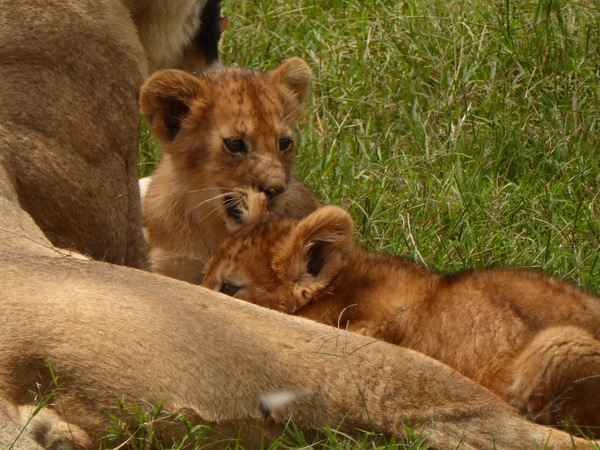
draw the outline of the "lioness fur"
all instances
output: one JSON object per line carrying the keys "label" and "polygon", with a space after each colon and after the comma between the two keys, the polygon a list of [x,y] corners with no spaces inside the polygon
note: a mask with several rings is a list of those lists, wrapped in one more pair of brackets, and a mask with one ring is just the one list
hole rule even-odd
{"label": "lioness fur", "polygon": [[[48,447],[61,442],[81,448],[97,448],[109,425],[114,425],[107,413],[120,418],[128,425],[136,424],[133,403],[137,403],[143,412],[149,403],[161,403],[166,411],[184,414],[192,425],[206,424],[218,431],[241,440],[241,444],[251,448],[278,436],[291,418],[299,428],[308,433],[319,425],[330,425],[354,436],[357,429],[382,431],[402,439],[408,422],[435,448],[534,448],[535,443],[559,450],[586,444],[561,432],[528,422],[495,395],[441,363],[416,352],[239,301],[199,287],[135,269],[55,255],[42,255],[37,244],[23,238],[0,240],[2,341],[0,348],[0,401],[19,427],[27,423],[34,405],[56,386],[60,389],[39,414],[29,424],[37,441]],[[165,420],[155,423],[164,442],[182,437],[188,428]],[[207,439],[223,446],[223,436],[208,434]],[[124,418],[118,406],[119,399],[128,407]],[[19,215],[15,207],[2,213]],[[106,441],[104,445],[115,446],[120,441]],[[15,439],[0,432],[0,438]]]}
{"label": "lioness fur", "polygon": [[441,275],[411,261],[367,252],[353,242],[353,223],[348,213],[337,207],[328,205],[299,222],[283,219],[270,221],[238,233],[225,242],[207,266],[204,286],[283,312],[295,314],[420,351],[447,364],[501,396],[536,421],[554,425],[573,420],[581,426],[600,427],[600,299],[578,287],[539,273],[502,269],[467,271],[452,275]]}
{"label": "lioness fur", "polygon": [[141,89],[141,109],[153,134],[160,142],[164,156],[152,177],[143,200],[143,211],[150,251],[150,263],[153,272],[194,283],[201,282],[205,264],[225,237],[244,220],[239,203],[244,201],[246,193],[260,193],[268,199],[269,210],[296,218],[302,218],[320,205],[314,194],[292,175],[295,159],[296,142],[295,127],[310,87],[311,71],[301,58],[290,58],[269,73],[246,69],[225,68],[208,71],[196,77],[184,72],[171,70],[158,73],[149,79]]}
{"label": "lioness fur", "polygon": [[21,205],[33,218],[53,245],[75,250],[95,259],[142,268],[147,262],[147,247],[142,234],[142,219],[137,180],[138,99],[139,89],[149,72],[159,69],[177,67],[201,69],[217,62],[217,45],[220,35],[219,0],[180,0],[169,2],[160,0],[3,0],[0,9],[0,143],[0,163],[9,170],[11,183]]}
{"label": "lioness fur", "polygon": [[[119,191],[128,193],[130,180],[119,175],[123,170],[117,163],[97,166],[86,182],[80,173],[86,150],[52,145],[54,134],[63,145],[70,135],[94,136],[101,144],[104,159],[129,161],[138,147],[117,148],[108,127],[95,134],[101,120],[121,120],[128,136],[137,130],[137,112],[123,105],[135,99],[137,74],[127,81],[147,57],[143,45],[131,45],[132,53],[116,51],[123,42],[138,42],[136,27],[120,4],[103,0],[4,1],[0,9],[2,78],[15,93],[0,88],[2,98],[21,111],[22,124],[2,120],[0,178],[0,447],[33,449],[35,442],[58,449],[62,443],[82,448],[98,448],[107,425],[116,425],[106,413],[122,418],[118,400],[122,398],[129,411],[123,419],[125,428],[137,423],[131,408],[135,401],[143,411],[148,402],[163,403],[166,410],[186,412],[193,423],[213,424],[219,430],[239,434],[244,443],[256,442],[257,427],[277,433],[291,416],[306,431],[316,427],[306,416],[354,433],[356,429],[379,429],[402,438],[406,421],[412,421],[435,447],[485,448],[495,444],[504,448],[527,448],[537,442],[558,449],[581,443],[562,433],[526,422],[511,407],[451,369],[419,353],[397,348],[350,333],[342,334],[324,326],[225,298],[219,294],[138,270],[85,259],[50,244],[39,224],[53,224],[54,214],[42,205],[34,220],[24,206],[20,180],[25,166],[15,164],[18,157],[27,159],[27,172],[33,182],[49,177],[59,183],[51,189],[29,192],[31,205],[49,203],[62,212],[65,224],[87,219],[93,228],[78,236],[65,231],[66,240],[97,251],[108,234],[120,234],[119,221],[108,222],[101,216],[115,199],[102,178],[111,180]],[[78,120],[67,99],[96,105],[94,121]],[[87,64],[98,69],[91,79],[107,101],[96,104],[84,79]],[[71,181],[77,179],[96,197],[80,203],[68,197],[80,194]],[[52,65],[55,70],[32,70],[25,57]],[[79,65],[58,55],[70,50],[88,62]],[[28,159],[9,146],[27,153],[30,144],[46,151]],[[165,425],[164,441],[188,431],[183,427],[170,429]],[[58,103],[56,107],[44,102],[42,92]],[[154,2],[130,1],[127,5],[149,6]],[[85,41],[106,38],[107,47]],[[72,83],[73,90],[63,91],[63,98],[53,95]],[[48,389],[57,391],[42,408]],[[119,79],[132,90],[120,90]],[[270,400],[288,398],[284,405]],[[94,26],[94,18],[101,20],[103,26]],[[72,209],[73,203],[88,210]]]}

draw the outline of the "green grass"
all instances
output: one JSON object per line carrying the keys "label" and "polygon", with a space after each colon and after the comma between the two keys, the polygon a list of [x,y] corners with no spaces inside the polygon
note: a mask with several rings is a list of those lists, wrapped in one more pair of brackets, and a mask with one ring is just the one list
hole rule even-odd
{"label": "green grass", "polygon": [[[600,294],[600,3],[587,0],[501,0],[493,2],[480,0],[298,0],[224,1],[224,14],[232,18],[221,47],[223,64],[271,70],[283,59],[295,55],[304,58],[314,70],[313,94],[300,125],[301,137],[297,172],[324,202],[345,206],[357,223],[357,239],[371,250],[408,256],[449,273],[469,267],[504,266],[539,268]],[[148,156],[140,166],[144,173],[156,162],[156,156]],[[149,143],[144,151],[156,155],[156,149]]]}
{"label": "green grass", "polygon": [[[121,401],[119,405],[121,417],[109,415],[112,423],[104,439],[103,448],[115,448],[129,450],[152,448],[157,450],[200,448],[211,446],[229,450],[243,450],[244,448],[235,436],[231,437],[223,434],[206,425],[192,425],[183,415],[171,413],[164,410],[161,405],[134,406],[127,409]],[[424,444],[424,437],[416,434],[408,427],[406,428],[407,440],[403,442],[377,433],[362,432],[355,436],[349,436],[325,426],[316,436],[307,437],[304,432],[292,423],[288,423],[284,433],[274,439],[270,437],[265,439],[261,448],[265,450],[272,450],[285,448],[354,449],[370,448],[374,450],[427,450],[428,446]],[[175,424],[188,430],[181,439],[171,442],[161,438],[160,426]],[[133,411],[136,420],[132,423],[130,417]],[[115,440],[120,443],[116,448],[114,444]]]}
{"label": "green grass", "polygon": [[[540,268],[600,293],[600,4],[588,0],[561,2],[555,0],[485,1],[308,0],[296,1],[224,2],[224,13],[232,19],[221,45],[223,64],[270,70],[285,58],[296,55],[305,59],[315,71],[313,95],[301,124],[298,172],[325,202],[348,207],[357,222],[357,239],[371,249],[415,258],[444,271],[483,266],[512,266]],[[140,168],[145,174],[156,161],[155,155]]]}

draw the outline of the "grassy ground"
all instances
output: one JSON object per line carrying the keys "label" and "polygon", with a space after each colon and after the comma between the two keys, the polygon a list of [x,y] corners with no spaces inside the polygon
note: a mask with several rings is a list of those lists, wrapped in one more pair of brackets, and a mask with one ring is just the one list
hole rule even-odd
{"label": "grassy ground", "polygon": [[[296,55],[308,61],[315,74],[313,95],[301,125],[298,173],[324,201],[348,207],[357,223],[357,239],[372,250],[408,256],[444,271],[486,266],[534,267],[580,284],[599,294],[600,284],[600,3],[587,0],[501,0],[493,2],[478,0],[298,0],[224,1],[224,13],[232,19],[221,46],[223,64],[271,70],[284,58]],[[153,157],[146,157],[140,171],[151,168]]]}

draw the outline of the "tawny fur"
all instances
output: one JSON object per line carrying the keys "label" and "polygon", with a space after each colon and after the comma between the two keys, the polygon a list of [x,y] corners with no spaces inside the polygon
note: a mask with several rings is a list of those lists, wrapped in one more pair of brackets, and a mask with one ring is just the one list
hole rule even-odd
{"label": "tawny fur", "polygon": [[[424,355],[352,334],[338,334],[331,328],[238,302],[196,287],[137,270],[78,257],[51,244],[46,236],[58,215],[64,224],[88,223],[84,233],[64,232],[63,239],[121,262],[141,262],[143,253],[133,236],[141,233],[139,216],[122,254],[113,254],[106,237],[127,234],[128,221],[106,220],[104,212],[122,213],[114,192],[134,195],[135,178],[124,177],[119,161],[133,161],[137,146],[133,138],[120,147],[120,132],[132,137],[137,129],[137,113],[134,106],[140,67],[145,66],[146,50],[137,42],[135,26],[119,3],[103,0],[3,1],[0,10],[2,61],[0,171],[0,447],[31,449],[37,446],[97,448],[111,421],[106,412],[121,417],[118,398],[129,408],[124,420],[127,427],[137,423],[130,408],[135,401],[144,410],[148,402],[163,403],[166,410],[186,412],[192,423],[206,423],[242,439],[242,444],[257,444],[262,428],[275,437],[291,416],[305,430],[313,430],[316,423],[339,425],[348,433],[372,428],[403,438],[405,422],[412,421],[434,447],[486,448],[492,446],[521,449],[548,442],[547,448],[584,447],[565,434],[531,424],[495,396],[454,371]],[[58,386],[58,390],[21,435],[21,431],[44,395]],[[114,162],[90,167],[82,162],[96,154],[85,145],[94,145],[100,159]],[[165,427],[164,444],[170,446],[169,436],[181,437],[186,429]],[[22,192],[25,167],[31,183],[41,189]],[[93,106],[95,113],[91,118],[73,105]],[[150,6],[156,2],[130,0],[127,5]],[[274,401],[272,393],[284,393],[287,402]],[[75,202],[82,194],[77,185],[94,194]],[[82,65],[67,57],[70,52],[79,55]],[[221,436],[214,445],[223,447]]]}
{"label": "tawny fur", "polygon": [[[269,73],[243,69],[229,68],[208,71],[196,77],[182,71],[163,71],[150,78],[142,89],[141,108],[155,137],[160,141],[164,156],[152,177],[143,200],[144,217],[150,249],[151,268],[153,272],[194,283],[201,282],[205,264],[222,241],[244,219],[230,215],[227,208],[233,206],[241,214],[242,208],[235,202],[243,202],[247,194],[263,194],[269,199],[269,210],[299,219],[320,206],[314,194],[292,176],[296,146],[295,126],[302,111],[302,104],[309,91],[311,71],[301,58],[291,58]],[[226,140],[236,140],[244,147],[238,152],[233,152],[227,147]],[[288,138],[292,142],[289,147],[279,148]]]}
{"label": "tawny fur", "polygon": [[[54,245],[75,250],[100,260],[142,268],[147,262],[147,246],[142,234],[142,216],[137,182],[138,98],[140,86],[150,71],[173,67],[202,68],[216,62],[214,54],[219,35],[219,18],[215,17],[215,35],[199,42],[203,9],[209,4],[218,16],[216,0],[176,0],[166,3],[162,0],[3,0],[0,6],[0,106],[0,163],[10,170],[12,183],[21,205],[33,218]],[[197,45],[210,41],[213,59],[207,57]],[[44,166],[44,176],[36,169]]]}
{"label": "tawny fur", "polygon": [[271,221],[240,232],[226,241],[207,266],[204,285],[266,307],[316,320],[419,351],[443,362],[496,393],[540,423],[556,425],[574,420],[579,426],[600,427],[600,299],[578,287],[536,272],[505,269],[473,270],[451,275],[439,274],[411,261],[367,252],[353,243],[353,224],[349,215],[340,208],[329,206],[321,209],[299,222],[283,219]]}
{"label": "tawny fur", "polygon": [[[139,37],[146,51],[149,73],[168,68],[178,68],[191,71],[201,69],[215,62],[202,53],[192,42],[203,26],[215,26],[215,23],[202,23],[202,13],[208,4],[217,2],[213,0],[173,0],[166,2],[159,0],[122,0],[123,4],[127,7],[136,26]],[[219,33],[221,31],[220,24],[218,24]]]}
{"label": "tawny fur", "polygon": [[[40,246],[24,238],[0,239],[2,338],[0,349],[0,406],[8,404],[10,417],[22,427],[32,405],[59,384],[60,388],[33,424],[32,436],[45,445],[54,445],[62,441],[80,448],[97,448],[109,425],[115,425],[106,413],[122,417],[117,401],[122,399],[128,409],[122,420],[131,425],[136,423],[132,404],[136,402],[143,410],[150,409],[149,403],[162,403],[166,411],[184,413],[191,424],[206,424],[251,448],[280,434],[288,420],[293,419],[298,427],[308,433],[318,424],[330,425],[354,436],[356,429],[383,431],[399,438],[405,437],[404,423],[411,423],[433,448],[492,448],[515,449],[534,448],[534,441],[551,449],[586,448],[583,442],[560,432],[528,422],[498,397],[444,365],[420,353],[242,302],[195,286],[142,271],[90,261],[44,255]],[[181,437],[187,430],[162,420],[156,423],[164,440]],[[209,434],[209,439],[217,448],[223,447],[223,437]],[[3,207],[3,214],[19,218],[19,209]],[[8,442],[17,435],[4,435],[5,429],[0,427],[0,442]],[[108,441],[109,448],[120,443]]]}

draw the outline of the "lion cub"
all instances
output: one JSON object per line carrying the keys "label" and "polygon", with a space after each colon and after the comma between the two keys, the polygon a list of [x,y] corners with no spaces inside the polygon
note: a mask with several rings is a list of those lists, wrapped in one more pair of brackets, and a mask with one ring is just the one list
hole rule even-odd
{"label": "lion cub", "polygon": [[244,222],[245,200],[248,193],[259,193],[268,201],[268,211],[300,219],[321,205],[312,192],[291,175],[295,162],[296,141],[295,128],[303,109],[303,103],[310,89],[311,71],[302,59],[295,57],[287,60],[271,72],[265,73],[247,69],[227,68],[208,71],[197,77],[182,71],[172,70],[160,72],[149,79],[141,90],[141,111],[146,116],[150,129],[161,145],[164,157],[153,174],[142,204],[150,251],[149,255],[152,271],[193,283],[201,282],[205,264],[226,236]]}
{"label": "lion cub", "polygon": [[368,252],[353,242],[353,223],[348,213],[337,207],[326,205],[299,222],[288,219],[276,219],[244,228],[226,240],[207,265],[203,286],[276,310],[302,316],[420,351],[447,364],[496,393],[540,423],[555,424],[573,419],[579,425],[600,426],[600,299],[571,284],[533,272],[504,269],[472,270],[452,275],[439,274],[411,261]]}

